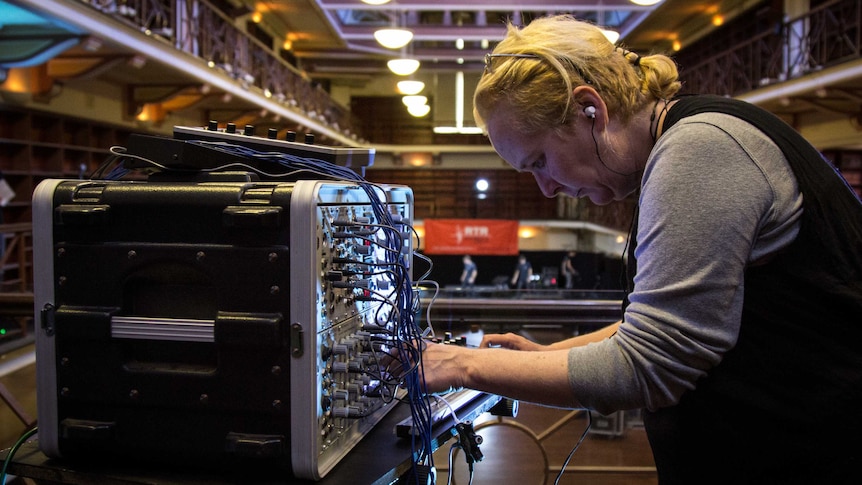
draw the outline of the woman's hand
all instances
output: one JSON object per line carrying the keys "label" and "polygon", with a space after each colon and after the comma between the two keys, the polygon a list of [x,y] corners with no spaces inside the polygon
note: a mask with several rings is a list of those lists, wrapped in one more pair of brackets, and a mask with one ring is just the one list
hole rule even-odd
{"label": "woman's hand", "polygon": [[466,367],[466,362],[470,355],[464,353],[472,351],[462,346],[431,343],[427,343],[422,354],[422,366],[420,371],[424,377],[424,388],[426,393],[430,394],[450,392],[464,387],[466,376],[464,372]]}
{"label": "woman's hand", "polygon": [[507,349],[527,351],[538,351],[547,350],[547,347],[536,343],[526,338],[514,333],[508,333],[504,334],[485,334],[479,348],[496,347],[507,348]]}
{"label": "woman's hand", "polygon": [[[428,343],[423,352],[420,372],[424,379],[424,389],[427,394],[443,393],[464,388],[468,388],[521,400],[562,407],[576,407],[577,403],[568,380],[567,363],[568,350],[540,352],[528,352],[499,348],[470,348],[454,345]],[[511,342],[530,342],[522,338],[512,338]]]}

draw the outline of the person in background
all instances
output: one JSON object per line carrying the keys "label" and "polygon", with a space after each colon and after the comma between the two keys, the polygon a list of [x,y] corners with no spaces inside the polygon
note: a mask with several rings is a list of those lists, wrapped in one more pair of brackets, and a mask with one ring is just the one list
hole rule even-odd
{"label": "person in background", "polygon": [[531,265],[524,254],[520,254],[516,266],[515,270],[511,279],[511,286],[516,289],[523,289],[527,288],[532,277],[532,269]]}
{"label": "person in background", "polygon": [[477,266],[473,261],[470,255],[464,255],[462,259],[463,265],[463,270],[459,282],[461,287],[468,289],[474,286],[478,271]]}
{"label": "person in background", "polygon": [[542,346],[516,334],[486,335],[479,350],[428,343],[421,360],[425,390],[430,393],[465,387],[545,405],[596,410],[602,413],[641,408],[661,484],[739,484],[862,483],[862,295],[862,204],[833,167],[789,125],[758,107],[725,97],[701,95],[679,96],[678,70],[672,59],[660,54],[641,56],[609,42],[597,26],[565,15],[536,19],[523,28],[509,24],[506,36],[486,58],[486,67],[474,94],[475,117],[502,158],[517,170],[531,172],[545,196],[587,197],[600,206],[636,194],[638,203],[626,259],[629,286],[621,321],[593,333]]}
{"label": "person in background", "polygon": [[574,251],[568,251],[564,256],[561,263],[561,273],[564,277],[565,283],[565,289],[573,289],[575,280],[579,278],[579,272],[574,268],[573,263],[576,252]]}

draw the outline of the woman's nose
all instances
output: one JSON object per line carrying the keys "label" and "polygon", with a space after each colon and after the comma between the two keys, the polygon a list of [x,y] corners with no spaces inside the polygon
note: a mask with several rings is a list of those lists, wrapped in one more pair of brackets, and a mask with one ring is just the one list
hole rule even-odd
{"label": "woman's nose", "polygon": [[550,198],[554,198],[557,194],[559,187],[550,177],[547,177],[539,173],[533,173],[534,178],[538,186],[542,192],[545,197]]}

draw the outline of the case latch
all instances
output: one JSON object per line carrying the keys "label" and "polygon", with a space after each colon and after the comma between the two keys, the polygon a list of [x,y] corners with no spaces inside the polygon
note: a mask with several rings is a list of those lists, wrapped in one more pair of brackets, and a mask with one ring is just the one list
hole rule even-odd
{"label": "case latch", "polygon": [[282,456],[284,452],[284,437],[280,435],[272,435],[250,434],[229,432],[226,437],[226,451],[234,455],[257,458],[277,458]]}
{"label": "case latch", "polygon": [[303,334],[302,326],[298,323],[292,323],[290,330],[290,343],[291,355],[296,358],[302,356],[304,352],[302,344],[302,340]]}
{"label": "case latch", "polygon": [[48,303],[43,306],[43,307],[40,313],[41,327],[45,333],[47,337],[53,337],[55,332],[55,312],[56,308],[52,304]]}

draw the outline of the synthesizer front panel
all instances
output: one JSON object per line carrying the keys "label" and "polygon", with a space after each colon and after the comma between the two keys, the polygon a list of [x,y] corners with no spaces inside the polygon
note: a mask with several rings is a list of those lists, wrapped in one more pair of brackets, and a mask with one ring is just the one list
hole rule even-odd
{"label": "synthesizer front panel", "polygon": [[[409,275],[412,241],[409,225],[412,215],[412,193],[407,187],[375,187],[369,191],[358,185],[322,184],[298,186],[295,198],[304,202],[291,206],[292,232],[291,271],[292,301],[291,321],[299,324],[308,348],[303,350],[307,357],[295,359],[291,368],[293,386],[292,413],[294,442],[309,443],[312,453],[298,447],[293,448],[294,469],[301,477],[318,478],[326,474],[394,405],[398,397],[394,387],[386,384],[384,372],[379,363],[385,349],[385,337],[395,333],[399,318],[404,317],[399,301],[404,270]],[[376,196],[383,204],[371,204]]]}

